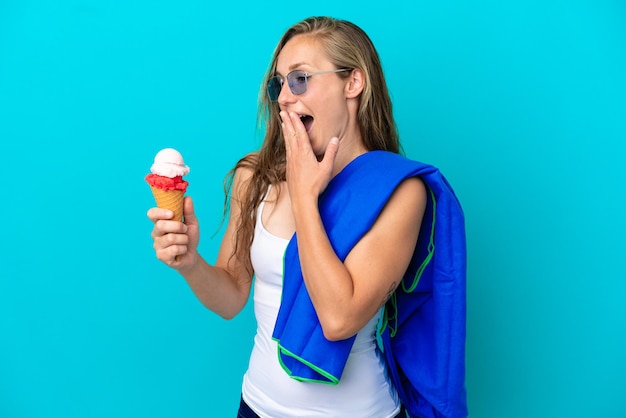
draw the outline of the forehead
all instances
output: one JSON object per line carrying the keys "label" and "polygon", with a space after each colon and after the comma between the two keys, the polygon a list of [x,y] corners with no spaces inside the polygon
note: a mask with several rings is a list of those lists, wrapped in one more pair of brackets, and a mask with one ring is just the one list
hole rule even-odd
{"label": "forehead", "polygon": [[298,35],[288,41],[279,53],[276,63],[276,72],[280,74],[285,74],[294,69],[308,67],[314,69],[318,69],[326,66],[329,62],[324,51],[321,41],[311,36],[302,35]]}

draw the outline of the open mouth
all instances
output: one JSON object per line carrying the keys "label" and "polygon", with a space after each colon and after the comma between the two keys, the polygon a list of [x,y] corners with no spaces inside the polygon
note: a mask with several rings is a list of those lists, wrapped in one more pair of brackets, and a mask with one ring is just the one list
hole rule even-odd
{"label": "open mouth", "polygon": [[309,132],[314,120],[314,119],[312,116],[308,115],[300,115],[300,119],[302,122],[307,132]]}

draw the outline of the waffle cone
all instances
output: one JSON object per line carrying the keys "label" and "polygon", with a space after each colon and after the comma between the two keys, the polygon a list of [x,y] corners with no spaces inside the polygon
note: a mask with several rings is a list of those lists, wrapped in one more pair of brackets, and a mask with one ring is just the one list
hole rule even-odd
{"label": "waffle cone", "polygon": [[150,186],[157,205],[160,208],[168,209],[174,211],[174,217],[171,219],[178,221],[182,221],[183,217],[183,204],[184,192],[177,190],[165,190],[152,186]]}

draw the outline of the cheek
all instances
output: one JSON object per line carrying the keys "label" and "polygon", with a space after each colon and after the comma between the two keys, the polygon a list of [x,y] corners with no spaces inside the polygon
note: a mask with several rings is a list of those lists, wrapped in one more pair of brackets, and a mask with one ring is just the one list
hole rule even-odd
{"label": "cheek", "polygon": [[316,103],[314,108],[311,103],[311,109],[314,113],[315,117],[312,129],[309,133],[311,140],[320,143],[326,141],[330,138],[338,135],[345,129],[348,119],[348,115],[346,106],[346,102],[336,95],[326,95],[323,99]]}
{"label": "cheek", "polygon": [[329,105],[328,110],[325,109],[320,116],[320,122],[319,127],[326,137],[330,138],[330,137],[339,135],[343,131],[345,130],[348,120],[347,114],[342,107],[330,107]]}

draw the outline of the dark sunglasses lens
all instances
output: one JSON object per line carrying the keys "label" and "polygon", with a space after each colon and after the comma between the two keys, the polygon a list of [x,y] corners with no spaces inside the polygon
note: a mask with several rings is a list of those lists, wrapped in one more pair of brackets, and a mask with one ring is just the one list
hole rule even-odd
{"label": "dark sunglasses lens", "polygon": [[282,87],[282,82],[281,77],[277,76],[274,76],[269,79],[267,87],[268,95],[271,101],[277,101]]}
{"label": "dark sunglasses lens", "polygon": [[305,93],[307,89],[307,77],[304,71],[297,70],[289,73],[287,77],[288,82],[291,92],[295,95],[299,95]]}

